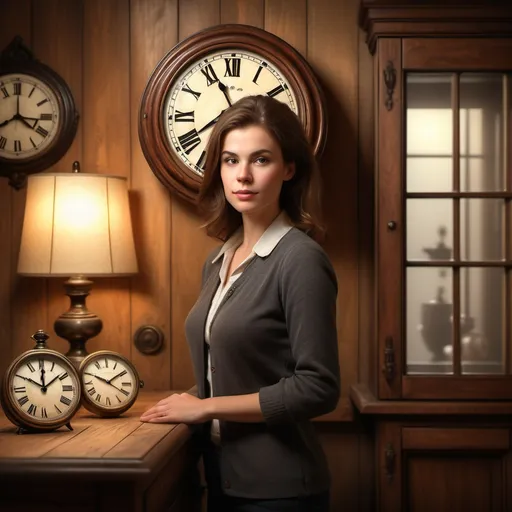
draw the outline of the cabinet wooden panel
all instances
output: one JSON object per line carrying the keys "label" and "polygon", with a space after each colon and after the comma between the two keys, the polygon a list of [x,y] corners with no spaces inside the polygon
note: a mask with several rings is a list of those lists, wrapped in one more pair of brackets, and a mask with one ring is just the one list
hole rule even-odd
{"label": "cabinet wooden panel", "polygon": [[[430,454],[424,456],[420,454],[406,455],[404,487],[406,489],[403,508],[412,512],[429,512],[433,510],[479,510],[491,512],[504,511],[508,509],[500,502],[499,497],[503,490],[503,480],[500,468],[502,462],[499,457],[488,456],[484,453],[480,456],[451,454],[449,457]],[[425,481],[428,481],[428,492],[426,492]],[[475,485],[467,485],[471,481]]]}
{"label": "cabinet wooden panel", "polygon": [[425,427],[425,422],[400,421],[383,421],[378,425],[377,446],[382,470],[378,481],[379,509],[384,512],[398,510],[417,512],[472,510],[495,512],[504,512],[510,509],[510,482],[505,469],[512,459],[512,452],[510,448],[511,425],[495,427],[488,425],[484,427],[475,422],[475,427],[444,424],[442,419]]}

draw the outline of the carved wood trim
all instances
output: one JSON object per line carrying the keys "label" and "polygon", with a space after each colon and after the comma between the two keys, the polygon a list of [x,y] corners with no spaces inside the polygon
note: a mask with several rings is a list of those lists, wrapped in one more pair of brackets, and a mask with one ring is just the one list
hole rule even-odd
{"label": "carved wood trim", "polygon": [[452,0],[451,5],[447,6],[445,2],[438,0],[427,0],[411,5],[410,0],[362,0],[359,12],[359,24],[366,33],[366,41],[371,53],[375,53],[378,37],[398,37],[419,35],[440,37],[483,36],[501,36],[512,33],[512,5],[506,6],[498,0]]}

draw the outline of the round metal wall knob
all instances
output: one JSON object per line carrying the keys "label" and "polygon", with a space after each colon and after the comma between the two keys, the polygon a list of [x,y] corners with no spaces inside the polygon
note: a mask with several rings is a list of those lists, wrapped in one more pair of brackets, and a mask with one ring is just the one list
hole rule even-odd
{"label": "round metal wall knob", "polygon": [[396,229],[397,225],[396,221],[388,221],[387,226],[389,228],[387,229],[392,231]]}
{"label": "round metal wall knob", "polygon": [[142,353],[146,355],[152,355],[160,352],[163,347],[164,341],[164,332],[159,328],[152,325],[145,325],[138,328],[134,335],[134,343],[137,349]]}

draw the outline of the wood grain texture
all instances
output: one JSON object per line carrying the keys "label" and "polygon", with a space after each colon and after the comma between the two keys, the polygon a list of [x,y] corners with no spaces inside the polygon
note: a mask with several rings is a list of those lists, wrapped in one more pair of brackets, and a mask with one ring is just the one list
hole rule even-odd
{"label": "wood grain texture", "polygon": [[358,461],[358,433],[352,424],[337,425],[333,424],[323,424],[315,426],[326,455],[331,473],[336,479],[331,487],[330,496],[331,501],[330,506],[331,511],[370,511],[359,506],[360,496],[357,491],[359,486],[357,467]]}
{"label": "wood grain texture", "polygon": [[307,0],[267,0],[265,3],[265,30],[272,33],[285,40],[305,57],[308,56],[307,42],[308,44],[307,31],[308,15]]}
{"label": "wood grain texture", "polygon": [[406,427],[402,429],[402,448],[406,450],[462,450],[466,451],[471,450],[491,450],[508,451],[510,448],[510,430],[505,428],[444,428],[422,427]]}
{"label": "wood grain texture", "polygon": [[[378,368],[384,368],[384,352],[386,339],[390,339],[394,348],[395,377],[388,381],[383,373],[379,371],[379,396],[384,399],[397,398],[401,396],[401,381],[402,355],[401,351],[402,319],[396,312],[402,310],[402,281],[395,276],[401,276],[402,261],[401,250],[405,233],[403,219],[401,191],[402,141],[402,113],[401,106],[402,94],[401,47],[399,39],[383,38],[379,43],[379,89],[377,98],[378,120],[378,162],[379,176],[376,194],[378,195],[376,235],[378,239],[376,249],[379,255],[377,277],[379,290],[387,299],[378,302],[378,316],[379,320],[378,331]],[[396,85],[393,92],[393,106],[389,111],[385,105],[388,98],[387,89],[382,76],[390,61],[396,70]],[[389,230],[386,224],[390,221],[396,222],[396,230]]]}
{"label": "wood grain texture", "polygon": [[265,0],[221,0],[221,18],[220,22],[223,24],[231,23],[244,24],[255,26],[263,28],[264,24]]}
{"label": "wood grain texture", "polygon": [[[129,0],[116,0],[105,2],[98,0],[89,0],[84,3],[83,22],[83,99],[84,105],[83,126],[83,153],[82,172],[99,173],[130,177],[130,120],[129,41]],[[89,352],[101,349],[114,350],[131,357],[130,330],[130,284],[128,278],[118,278],[106,279],[96,279],[87,306],[103,320],[103,329],[99,336],[89,341],[87,347]]]}
{"label": "wood grain texture", "polygon": [[21,458],[26,457],[27,453],[32,457],[36,458],[41,457],[83,433],[89,427],[87,424],[73,425],[74,430],[70,431],[66,429],[62,430],[57,433],[32,435],[16,435],[16,427],[12,426],[0,430],[0,456],[7,458]]}
{"label": "wood grain texture", "polygon": [[[118,418],[100,418],[82,407],[71,421],[73,432],[63,427],[55,431],[38,434],[17,435],[15,426],[8,422],[0,410],[0,459],[16,458],[33,459],[43,458],[96,459],[100,458],[141,460],[150,456],[149,452],[162,441],[164,437],[176,428],[176,424],[150,424],[140,422],[140,415],[156,402],[174,392],[168,391],[153,392],[141,391],[134,405]],[[3,467],[0,463],[0,472]],[[77,460],[76,465],[81,464]]]}
{"label": "wood grain texture", "polygon": [[[358,163],[357,138],[358,130],[358,84],[357,73],[358,59],[357,0],[347,0],[342,3],[335,3],[328,0],[317,1],[308,12],[308,60],[318,74],[326,95],[328,115],[328,139],[320,164],[323,182],[324,214],[328,230],[324,245],[337,273],[339,287],[337,313],[339,352],[342,380],[342,394],[347,397],[350,384],[357,382],[358,374],[358,323],[358,208],[357,197]],[[341,48],[343,57],[339,59]]]}
{"label": "wood grain texture", "polygon": [[149,389],[168,389],[171,385],[171,298],[170,280],[172,260],[171,255],[171,197],[151,171],[141,151],[138,136],[138,118],[140,99],[149,76],[161,58],[178,42],[177,25],[178,1],[156,0],[132,0],[130,6],[131,17],[130,36],[130,87],[131,135],[131,201],[135,243],[140,273],[132,278],[131,309],[131,339],[138,328],[144,325],[154,325],[162,329],[165,338],[163,352],[149,357],[132,348],[132,361]]}
{"label": "wood grain texture", "polygon": [[[14,220],[13,211],[14,197],[17,193],[8,184],[7,179],[0,178],[0,203],[1,207],[0,224],[0,268],[0,347],[5,357],[0,357],[0,370],[2,376],[10,361],[18,352],[18,347],[14,337],[17,333],[14,328],[12,313],[15,307],[12,301],[14,282],[14,267],[17,261],[17,253],[13,248]],[[0,19],[0,49],[3,50],[11,41],[15,35],[20,35],[27,44],[31,43],[30,21],[31,5],[30,0],[7,0],[2,3],[2,15]]]}
{"label": "wood grain texture", "polygon": [[[208,238],[200,227],[202,220],[194,208],[177,197],[173,197],[172,205],[171,246],[171,264],[172,354],[171,359],[172,387],[179,388],[188,388],[194,384],[189,353],[184,334],[184,322],[189,312],[196,300],[200,290],[202,266],[208,253],[218,243]],[[179,36],[180,40],[200,30],[220,23],[220,2],[208,0],[180,0],[179,7]]]}
{"label": "wood grain texture", "polygon": [[220,23],[220,0],[179,0],[179,39],[182,40],[196,32],[203,29]]}
{"label": "wood grain texture", "polygon": [[364,33],[360,30],[359,37],[358,60],[358,124],[359,128],[358,135],[359,144],[358,163],[358,204],[359,262],[358,266],[359,278],[359,323],[358,327],[359,333],[358,339],[359,381],[368,383],[371,390],[376,388],[376,352],[375,348],[376,330],[376,310],[374,298],[375,289],[374,268],[375,263],[374,250],[374,196],[375,179],[374,102],[375,87],[374,82],[374,62],[364,41]]}

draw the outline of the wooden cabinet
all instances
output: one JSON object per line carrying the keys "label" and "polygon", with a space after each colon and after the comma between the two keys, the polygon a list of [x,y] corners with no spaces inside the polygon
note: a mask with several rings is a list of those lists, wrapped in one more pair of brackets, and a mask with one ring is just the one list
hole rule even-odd
{"label": "wooden cabinet", "polygon": [[82,408],[72,420],[73,431],[62,428],[54,432],[16,435],[17,429],[0,412],[0,512],[44,512],[54,510],[70,512],[101,512],[122,510],[128,512],[199,512],[201,508],[201,489],[197,468],[198,454],[191,441],[191,429],[186,425],[140,423],[139,418],[143,411],[171,392],[141,392],[134,406],[119,418],[98,418]]}
{"label": "wooden cabinet", "polygon": [[370,284],[369,300],[359,306],[375,320],[369,338],[361,341],[367,360],[360,362],[362,380],[350,393],[358,409],[375,423],[378,503],[380,511],[465,510],[512,510],[512,495],[506,475],[510,468],[511,408],[512,382],[512,5],[496,1],[362,0],[360,19],[374,63],[374,174],[372,183],[361,183],[364,197],[373,196],[373,271],[362,282]]}

